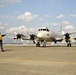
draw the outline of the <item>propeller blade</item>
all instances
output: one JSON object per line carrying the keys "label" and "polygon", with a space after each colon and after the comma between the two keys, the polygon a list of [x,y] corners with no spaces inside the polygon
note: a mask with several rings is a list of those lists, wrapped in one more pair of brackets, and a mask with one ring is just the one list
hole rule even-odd
{"label": "propeller blade", "polygon": [[62,35],[65,35],[65,33],[66,32],[62,31]]}
{"label": "propeller blade", "polygon": [[20,32],[20,34],[23,34],[23,32]]}
{"label": "propeller blade", "polygon": [[16,42],[16,39],[14,39],[14,42]]}
{"label": "propeller blade", "polygon": [[23,39],[21,38],[22,43],[23,41]]}
{"label": "propeller blade", "polygon": [[30,32],[28,32],[26,33],[30,35]]}
{"label": "propeller blade", "polygon": [[15,35],[19,34],[16,32],[15,32],[14,31]]}

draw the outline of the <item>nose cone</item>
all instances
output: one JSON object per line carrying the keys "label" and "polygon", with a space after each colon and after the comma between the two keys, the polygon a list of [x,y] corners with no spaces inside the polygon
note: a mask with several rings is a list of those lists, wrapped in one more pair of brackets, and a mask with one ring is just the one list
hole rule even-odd
{"label": "nose cone", "polygon": [[44,37],[43,36],[42,33],[37,33],[37,37],[40,38]]}

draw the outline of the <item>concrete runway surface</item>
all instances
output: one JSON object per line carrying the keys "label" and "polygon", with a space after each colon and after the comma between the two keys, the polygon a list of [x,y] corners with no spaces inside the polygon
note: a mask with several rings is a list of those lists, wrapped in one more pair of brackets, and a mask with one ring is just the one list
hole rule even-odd
{"label": "concrete runway surface", "polygon": [[0,75],[76,75],[76,46],[71,47],[61,46],[51,46],[43,47],[27,46],[4,46],[4,48],[5,52],[1,52],[0,50]]}

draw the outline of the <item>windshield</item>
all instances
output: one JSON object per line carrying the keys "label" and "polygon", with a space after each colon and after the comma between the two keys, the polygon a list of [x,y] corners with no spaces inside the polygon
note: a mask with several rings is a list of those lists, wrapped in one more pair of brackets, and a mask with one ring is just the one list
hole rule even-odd
{"label": "windshield", "polygon": [[49,29],[45,28],[47,29],[40,29],[37,31],[49,31]]}

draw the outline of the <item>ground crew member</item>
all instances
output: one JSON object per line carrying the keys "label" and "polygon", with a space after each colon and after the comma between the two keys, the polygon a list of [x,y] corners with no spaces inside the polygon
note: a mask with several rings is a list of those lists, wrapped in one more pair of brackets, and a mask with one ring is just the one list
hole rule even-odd
{"label": "ground crew member", "polygon": [[2,37],[6,35],[4,34],[3,36],[0,31],[0,45],[2,52],[4,52],[3,47]]}

